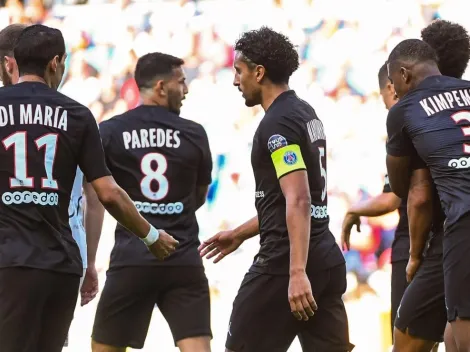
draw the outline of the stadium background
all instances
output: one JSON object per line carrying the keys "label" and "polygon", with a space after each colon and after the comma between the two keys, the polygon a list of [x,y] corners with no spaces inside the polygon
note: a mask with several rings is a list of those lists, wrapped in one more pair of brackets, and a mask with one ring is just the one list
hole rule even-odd
{"label": "stadium background", "polygon": [[[266,25],[287,34],[298,47],[302,62],[300,68],[291,79],[291,87],[315,108],[324,125],[328,139],[328,192],[332,231],[339,240],[342,219],[350,203],[381,193],[385,168],[385,126],[386,112],[378,94],[377,72],[390,50],[404,38],[419,38],[421,29],[434,19],[441,18],[458,22],[464,26],[470,24],[463,1],[402,0],[267,0],[145,1],[63,0],[2,0],[0,11],[0,29],[11,23],[42,23],[62,30],[70,53],[61,91],[90,108],[99,122],[136,106],[139,102],[132,74],[137,58],[150,51],[161,51],[185,58],[190,90],[180,115],[199,122],[206,128],[212,149],[214,164],[213,180],[206,205],[198,212],[201,239],[237,225],[254,215],[254,182],[249,158],[252,137],[263,112],[260,108],[246,108],[239,93],[232,85],[233,44],[240,32]],[[390,343],[389,328],[390,275],[389,252],[397,219],[396,213],[382,217],[363,220],[361,233],[352,235],[354,250],[345,254],[348,266],[348,289],[345,299],[349,315],[351,340],[356,346],[355,352],[387,351]],[[212,291],[213,351],[222,351],[232,302],[241,280],[258,248],[258,238],[245,242],[240,250],[216,265],[206,261],[206,268]],[[89,340],[97,299],[86,307],[77,309],[71,330],[68,351],[89,352]],[[160,313],[156,309],[144,351],[175,351],[170,332]],[[109,254],[113,244],[114,221],[107,215],[97,258],[101,288],[104,283]],[[301,351],[296,341],[290,351]]]}

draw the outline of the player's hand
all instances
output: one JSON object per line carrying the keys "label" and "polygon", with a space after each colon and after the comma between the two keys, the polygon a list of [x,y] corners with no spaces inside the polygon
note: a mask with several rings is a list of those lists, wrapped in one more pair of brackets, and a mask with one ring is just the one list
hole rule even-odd
{"label": "player's hand", "polygon": [[161,261],[168,257],[172,253],[175,251],[179,243],[179,242],[166,232],[162,230],[158,230],[159,232],[159,239],[154,243],[148,247],[148,248],[157,259]]}
{"label": "player's hand", "polygon": [[360,226],[361,224],[360,217],[354,214],[347,213],[343,221],[342,228],[341,241],[341,245],[343,250],[350,250],[350,239],[351,231],[353,226],[356,225],[357,231],[360,232]]}
{"label": "player's hand", "polygon": [[412,256],[410,256],[406,269],[406,272],[407,282],[410,283],[414,277],[421,263],[421,258]]}
{"label": "player's hand", "polygon": [[208,259],[210,259],[217,255],[218,256],[214,259],[214,263],[217,263],[221,260],[226,256],[238,249],[243,242],[244,241],[235,235],[234,231],[230,230],[231,231],[222,231],[218,233],[212,237],[202,243],[198,248],[201,257],[205,257]]}
{"label": "player's hand", "polygon": [[92,301],[96,296],[99,290],[99,284],[97,271],[95,266],[93,265],[87,268],[83,282],[80,290],[81,298],[81,306],[85,305]]}
{"label": "player's hand", "polygon": [[313,296],[310,282],[308,278],[306,273],[304,271],[295,274],[291,274],[290,276],[288,294],[288,298],[291,310],[292,313],[297,320],[302,320],[307,321],[314,313],[318,308]]}

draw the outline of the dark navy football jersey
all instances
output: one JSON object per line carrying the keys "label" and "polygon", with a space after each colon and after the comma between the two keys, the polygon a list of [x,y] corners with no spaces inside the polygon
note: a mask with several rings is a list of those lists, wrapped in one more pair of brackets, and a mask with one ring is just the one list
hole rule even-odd
{"label": "dark navy football jersey", "polygon": [[404,97],[390,110],[387,120],[388,139],[387,150],[388,154],[394,156],[412,156],[414,149],[429,168],[440,198],[443,209],[446,215],[446,228],[453,225],[470,212],[470,82],[445,76],[431,76],[422,81],[417,88],[410,92]]}
{"label": "dark navy football jersey", "polygon": [[322,124],[311,106],[297,97],[294,91],[288,91],[281,94],[269,107],[254,136],[251,159],[256,183],[255,201],[260,227],[261,247],[250,270],[258,272],[284,275],[289,273],[289,251],[290,247],[286,219],[286,201],[279,183],[279,179],[294,171],[307,170],[311,200],[311,227],[309,256],[307,266],[308,271],[323,270],[343,263],[344,259],[329,229],[329,222],[327,196],[326,140]]}
{"label": "dark navy football jersey", "polygon": [[197,250],[200,243],[198,237],[199,230],[196,215],[196,186],[208,186],[211,182],[212,160],[206,132],[200,124],[184,119],[162,107],[143,105],[100,124],[100,130],[105,151],[107,164],[117,182],[129,195],[144,218],[157,228],[163,229],[179,241],[179,246],[175,252],[163,262],[156,260],[146,247],[144,243],[118,224],[115,233],[115,245],[111,254],[110,267],[150,265],[187,266],[202,266],[202,261]]}
{"label": "dark navy football jersey", "polygon": [[[399,217],[399,221],[395,231],[394,240],[392,244],[392,248],[391,261],[394,262],[404,260],[408,260],[409,256],[410,242],[409,235],[409,231],[407,211],[407,201],[402,199],[400,205],[398,209]],[[388,178],[388,174],[385,177],[385,183],[383,189],[383,193],[388,193],[392,192]]]}
{"label": "dark navy football jersey", "polygon": [[68,212],[70,196],[78,164],[89,182],[110,174],[106,166],[97,124],[89,109],[43,84],[36,82],[26,82],[0,89],[0,191],[1,195],[0,210],[0,267],[28,267],[82,275],[82,263],[78,247],[72,236]]}

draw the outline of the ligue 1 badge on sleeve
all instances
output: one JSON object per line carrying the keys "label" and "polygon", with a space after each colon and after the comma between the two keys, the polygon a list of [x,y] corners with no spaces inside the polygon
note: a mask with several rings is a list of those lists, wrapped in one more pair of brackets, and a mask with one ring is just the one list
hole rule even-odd
{"label": "ligue 1 badge on sleeve", "polygon": [[286,151],[283,158],[284,158],[284,160],[285,164],[290,165],[294,165],[297,161],[297,156],[295,152],[291,151]]}
{"label": "ligue 1 badge on sleeve", "polygon": [[270,137],[267,144],[268,146],[269,151],[272,153],[275,151],[288,145],[286,138],[281,135],[277,134],[275,134]]}

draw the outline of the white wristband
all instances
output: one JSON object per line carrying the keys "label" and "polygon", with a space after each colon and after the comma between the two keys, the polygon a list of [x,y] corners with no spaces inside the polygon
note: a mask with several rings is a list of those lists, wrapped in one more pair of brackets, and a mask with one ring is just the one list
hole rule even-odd
{"label": "white wristband", "polygon": [[151,226],[148,234],[145,238],[141,238],[142,241],[148,246],[150,246],[156,242],[159,238],[159,231],[152,226]]}

